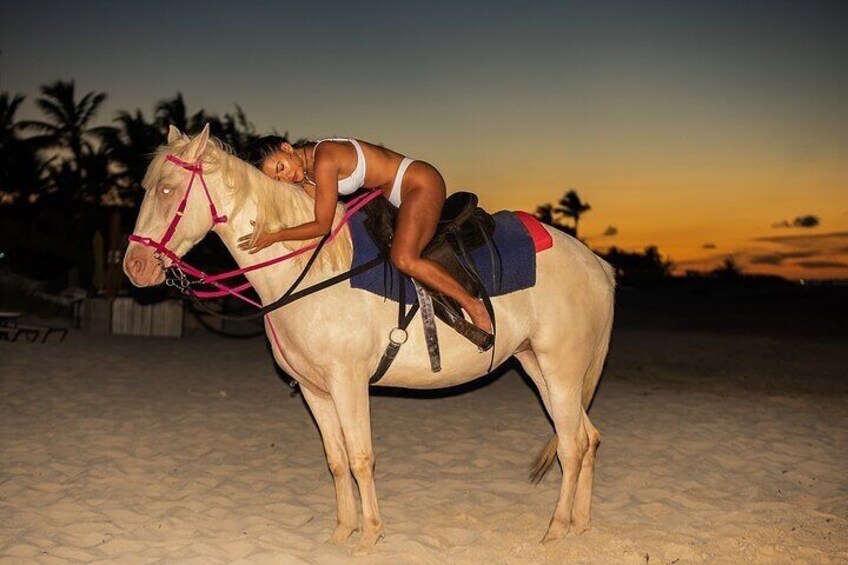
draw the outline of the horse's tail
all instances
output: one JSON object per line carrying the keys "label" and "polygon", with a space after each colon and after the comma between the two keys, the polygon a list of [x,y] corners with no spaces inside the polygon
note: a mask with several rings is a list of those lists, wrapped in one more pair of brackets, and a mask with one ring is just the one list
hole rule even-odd
{"label": "horse's tail", "polygon": [[534,484],[538,484],[545,475],[556,457],[558,442],[558,438],[556,433],[552,434],[544,448],[539,452],[530,468],[530,481]]}
{"label": "horse's tail", "polygon": [[[609,284],[610,300],[609,312],[595,349],[594,354],[584,377],[582,392],[582,403],[584,410],[587,410],[596,390],[604,365],[605,360],[608,352],[613,321],[615,280],[615,272],[613,267],[605,261],[598,259],[603,269]],[[558,438],[555,432],[552,434],[544,448],[539,452],[530,468],[530,481],[536,485],[545,475],[556,457],[558,442]]]}

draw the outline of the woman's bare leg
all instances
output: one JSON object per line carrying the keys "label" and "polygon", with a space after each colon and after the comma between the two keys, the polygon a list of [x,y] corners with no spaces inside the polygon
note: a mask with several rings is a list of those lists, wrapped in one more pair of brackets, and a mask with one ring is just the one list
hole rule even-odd
{"label": "woman's bare leg", "polygon": [[409,166],[408,175],[416,166],[414,185],[406,190],[399,210],[391,247],[391,260],[399,270],[419,281],[423,284],[456,300],[469,315],[474,325],[487,332],[492,333],[492,324],[486,309],[480,301],[473,297],[447,272],[439,264],[421,257],[422,252],[435,233],[445,199],[446,191],[442,177],[433,167],[423,162],[418,161]]}

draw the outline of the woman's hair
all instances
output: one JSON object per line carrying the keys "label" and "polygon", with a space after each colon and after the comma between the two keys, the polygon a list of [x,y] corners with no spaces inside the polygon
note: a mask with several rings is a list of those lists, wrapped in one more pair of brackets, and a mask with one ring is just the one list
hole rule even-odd
{"label": "woman's hair", "polygon": [[247,147],[244,160],[257,168],[261,169],[263,164],[267,158],[279,150],[282,144],[289,141],[284,137],[277,135],[266,135],[254,141]]}

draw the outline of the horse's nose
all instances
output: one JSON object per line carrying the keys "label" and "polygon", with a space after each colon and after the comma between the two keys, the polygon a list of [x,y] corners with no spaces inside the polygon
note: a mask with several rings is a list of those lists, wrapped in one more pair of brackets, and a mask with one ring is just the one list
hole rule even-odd
{"label": "horse's nose", "polygon": [[128,257],[125,261],[125,272],[131,279],[138,280],[142,273],[144,269],[144,262],[140,259]]}
{"label": "horse's nose", "polygon": [[143,252],[140,253],[138,249],[131,245],[124,256],[123,267],[124,272],[133,284],[140,284],[147,265]]}

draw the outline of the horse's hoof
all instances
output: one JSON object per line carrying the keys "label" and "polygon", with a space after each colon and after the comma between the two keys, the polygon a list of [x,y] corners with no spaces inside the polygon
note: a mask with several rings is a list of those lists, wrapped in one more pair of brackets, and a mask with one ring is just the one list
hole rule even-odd
{"label": "horse's hoof", "polygon": [[384,535],[382,530],[374,532],[364,532],[353,553],[356,556],[368,554],[372,552],[376,544]]}
{"label": "horse's hoof", "polygon": [[551,523],[545,535],[539,543],[547,544],[560,539],[564,537],[568,534],[569,530],[568,526],[563,525],[556,521],[555,523]]}
{"label": "horse's hoof", "polygon": [[335,529],[332,535],[328,538],[326,543],[337,545],[343,545],[346,541],[357,528],[355,527],[338,524]]}
{"label": "horse's hoof", "polygon": [[582,523],[574,522],[568,532],[573,535],[581,535],[591,529],[591,523],[587,521]]}

